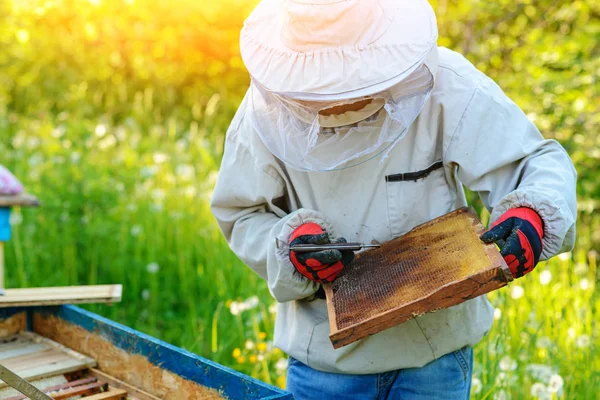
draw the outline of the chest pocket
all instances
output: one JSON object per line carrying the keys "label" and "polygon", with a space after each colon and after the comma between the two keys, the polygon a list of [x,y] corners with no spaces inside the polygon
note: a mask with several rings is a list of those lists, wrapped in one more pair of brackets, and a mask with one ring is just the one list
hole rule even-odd
{"label": "chest pocket", "polygon": [[453,205],[453,198],[444,173],[443,163],[441,160],[435,162],[425,169],[409,172],[395,174],[386,176],[386,185],[388,205],[388,212],[392,237],[397,237],[407,232],[416,226],[438,217],[450,211]]}

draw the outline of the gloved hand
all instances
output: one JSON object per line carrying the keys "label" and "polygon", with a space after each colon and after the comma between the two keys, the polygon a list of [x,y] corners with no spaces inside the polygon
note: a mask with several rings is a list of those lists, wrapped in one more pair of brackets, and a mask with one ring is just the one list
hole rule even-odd
{"label": "gloved hand", "polygon": [[[300,252],[290,251],[290,260],[300,274],[313,281],[320,283],[328,283],[333,281],[346,265],[348,265],[354,258],[354,251],[325,250],[313,252]],[[317,244],[340,243],[347,242],[343,237],[331,242],[328,234],[317,223],[305,223],[295,229],[290,238],[290,246],[301,244]]]}
{"label": "gloved hand", "polygon": [[481,240],[487,243],[491,243],[495,242],[500,246],[501,253],[510,269],[514,278],[518,278],[532,271],[537,264],[542,251],[543,223],[539,215],[534,210],[524,207],[507,210],[492,226],[491,229],[486,232],[481,236]]}

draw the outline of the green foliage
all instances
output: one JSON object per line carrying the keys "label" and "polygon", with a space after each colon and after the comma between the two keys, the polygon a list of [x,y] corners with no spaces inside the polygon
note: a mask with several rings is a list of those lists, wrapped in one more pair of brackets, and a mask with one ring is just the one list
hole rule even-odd
{"label": "green foliage", "polygon": [[[15,214],[14,239],[7,248],[8,286],[52,285],[121,282],[125,288],[124,302],[113,307],[95,306],[91,309],[264,380],[282,385],[281,354],[272,349],[273,305],[264,282],[246,268],[228,250],[210,214],[208,204],[222,151],[223,135],[249,82],[238,51],[239,29],[256,0],[201,2],[187,0],[11,0],[0,2],[0,162],[15,171],[30,191],[39,195],[44,207]],[[483,384],[475,398],[502,398],[502,391],[517,398],[529,397],[534,383],[550,383],[531,372],[530,364],[542,364],[565,379],[563,391],[570,398],[594,398],[600,387],[597,326],[600,297],[593,291],[597,280],[597,249],[600,245],[598,162],[600,150],[600,2],[533,0],[483,2],[479,1],[439,0],[433,2],[440,28],[440,44],[464,53],[475,65],[493,78],[523,109],[547,137],[559,140],[571,154],[579,173],[579,244],[574,252],[540,266],[536,272],[490,297],[500,315],[492,331],[477,348],[475,377]]]}

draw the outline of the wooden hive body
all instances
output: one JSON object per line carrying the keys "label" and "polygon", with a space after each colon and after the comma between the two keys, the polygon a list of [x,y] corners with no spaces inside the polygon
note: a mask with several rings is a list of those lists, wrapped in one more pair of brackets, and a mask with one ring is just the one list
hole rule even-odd
{"label": "wooden hive body", "polygon": [[510,270],[494,245],[486,245],[478,239],[485,229],[474,212],[463,208],[419,226],[402,236],[385,243],[381,248],[358,253],[356,258],[331,285],[325,287],[327,298],[330,323],[330,338],[334,347],[338,348],[401,323],[422,314],[455,305],[506,285],[512,278]]}

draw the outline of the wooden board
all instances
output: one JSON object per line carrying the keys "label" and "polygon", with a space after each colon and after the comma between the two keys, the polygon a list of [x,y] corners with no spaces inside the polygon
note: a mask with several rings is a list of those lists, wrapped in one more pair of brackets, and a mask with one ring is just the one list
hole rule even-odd
{"label": "wooden board", "polygon": [[391,240],[378,249],[358,253],[355,259],[332,284],[325,286],[330,324],[330,338],[335,349],[386,329],[428,312],[450,307],[504,286],[513,279],[510,271],[495,245],[485,245],[479,238],[485,229],[474,212],[463,208],[419,226],[401,237]]}
{"label": "wooden board", "polygon": [[[38,379],[97,366],[95,360],[69,349],[58,343],[30,332],[22,332],[16,335],[0,339],[0,363],[21,377],[27,380]],[[7,387],[6,383],[0,381],[0,388]]]}
{"label": "wooden board", "polygon": [[68,304],[95,303],[113,303],[121,301],[122,293],[122,285],[90,285],[88,286],[76,286],[37,288],[5,289],[5,296],[0,296],[0,308],[5,307],[53,305]]}
{"label": "wooden board", "polygon": [[40,205],[39,201],[35,196],[25,193],[20,193],[22,194],[7,196],[9,195],[0,195],[0,207],[10,207],[17,206],[32,207],[36,207]]}
{"label": "wooden board", "polygon": [[89,374],[107,382],[111,387],[126,390],[129,394],[131,399],[131,395],[135,396],[136,399],[141,400],[160,400],[159,398],[146,392],[116,378],[96,369],[91,369]]}

